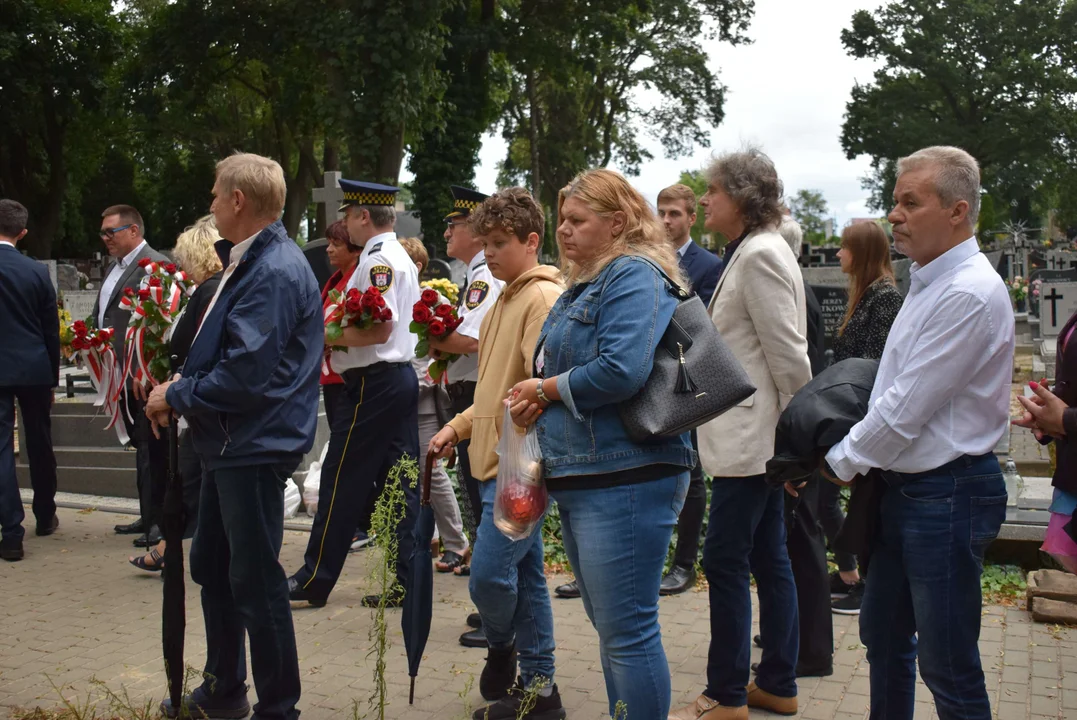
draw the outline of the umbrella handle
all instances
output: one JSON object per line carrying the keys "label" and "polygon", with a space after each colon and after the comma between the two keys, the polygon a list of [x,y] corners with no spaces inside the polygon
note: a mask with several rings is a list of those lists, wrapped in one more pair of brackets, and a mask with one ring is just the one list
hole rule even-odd
{"label": "umbrella handle", "polygon": [[423,478],[421,500],[421,505],[425,506],[430,504],[430,491],[432,472],[435,459],[435,454],[432,452],[428,452],[426,457],[425,470]]}

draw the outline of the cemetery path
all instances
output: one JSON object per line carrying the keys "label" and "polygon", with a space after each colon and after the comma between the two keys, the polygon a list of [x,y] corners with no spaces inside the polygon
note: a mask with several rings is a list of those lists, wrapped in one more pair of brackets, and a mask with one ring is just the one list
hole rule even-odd
{"label": "cemetery path", "polygon": [[[95,676],[117,692],[125,689],[135,701],[159,700],[165,693],[160,646],[161,580],[129,566],[130,537],[113,535],[112,525],[132,518],[104,512],[60,509],[60,530],[49,538],[27,537],[25,561],[0,564],[0,606],[4,614],[0,636],[0,718],[11,717],[15,707],[57,708],[61,702],[53,684],[64,689],[65,698],[86,697]],[[1001,720],[1077,717],[1077,630],[1031,624],[1026,612],[1017,608],[987,607],[980,647],[995,708]],[[372,687],[373,658],[367,656],[371,612],[358,604],[370,587],[367,578],[373,550],[351,556],[329,605],[321,610],[297,606],[294,613],[303,681],[301,708],[305,720],[350,717],[353,700],[359,701],[361,716]],[[470,607],[465,579],[436,574],[433,627],[418,681],[416,706],[407,707],[408,679],[397,611],[388,611],[392,645],[388,657],[389,704],[386,718],[457,720],[480,702],[476,684],[486,653],[460,647],[456,641]],[[596,637],[579,601],[555,600],[558,683],[571,719],[594,720],[608,716]],[[811,720],[860,720],[868,705],[868,670],[855,618],[835,616],[835,674],[829,678],[807,679],[800,683],[801,717]],[[709,635],[706,593],[692,592],[660,601],[664,639],[670,661],[675,704],[690,702],[702,688]],[[188,580],[187,661],[201,668],[205,650],[197,587]],[[289,571],[299,566],[307,534],[288,530],[280,559]],[[936,717],[927,689],[918,687],[916,720]],[[551,588],[565,578],[550,577]]]}

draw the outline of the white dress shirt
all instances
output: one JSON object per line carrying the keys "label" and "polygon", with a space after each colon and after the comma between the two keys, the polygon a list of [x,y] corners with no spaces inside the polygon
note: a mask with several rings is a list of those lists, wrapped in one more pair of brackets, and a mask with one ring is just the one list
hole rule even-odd
{"label": "white dress shirt", "polygon": [[[136,248],[114,264],[102,284],[99,296],[99,315],[97,319],[99,329],[105,327],[105,314],[109,308],[108,304],[117,285],[127,268],[147,243],[144,239]],[[123,328],[116,330],[122,334]]]}
{"label": "white dress shirt", "polygon": [[687,242],[683,243],[677,250],[678,255],[683,258],[692,241],[690,237]]}
{"label": "white dress shirt", "polygon": [[890,331],[871,396],[869,412],[827,456],[828,463],[840,479],[848,481],[875,468],[911,474],[932,470],[965,455],[984,455],[994,450],[1008,426],[1015,338],[1013,309],[1004,283],[972,237],[924,266],[911,265],[909,293]]}
{"label": "white dress shirt", "polygon": [[378,287],[393,315],[393,327],[389,339],[384,343],[363,347],[351,347],[344,351],[335,351],[331,358],[331,367],[338,373],[353,369],[367,367],[379,362],[407,363],[413,359],[418,337],[409,330],[414,304],[420,300],[420,293],[417,269],[393,232],[378,234],[367,242],[360,256],[357,267],[346,287],[345,292],[355,287],[362,293],[372,286]]}
{"label": "white dress shirt", "polygon": [[0,244],[10,246],[14,248],[17,247],[11,242],[6,240],[0,239]]}
{"label": "white dress shirt", "polygon": [[[486,264],[484,252],[480,251],[470,261],[465,279],[465,288],[461,294],[457,312],[462,321],[455,332],[478,341],[481,322],[489,310],[496,302],[504,286],[503,282],[494,277]],[[452,383],[463,381],[478,382],[478,352],[472,354],[464,355],[449,365],[446,381]]]}
{"label": "white dress shirt", "polygon": [[[234,245],[229,254],[229,265],[224,271],[214,295],[202,316],[203,318],[207,318],[218,300],[219,296],[255,239],[261,232],[261,230],[256,233],[241,243]],[[203,324],[200,323],[195,335],[196,340]]]}

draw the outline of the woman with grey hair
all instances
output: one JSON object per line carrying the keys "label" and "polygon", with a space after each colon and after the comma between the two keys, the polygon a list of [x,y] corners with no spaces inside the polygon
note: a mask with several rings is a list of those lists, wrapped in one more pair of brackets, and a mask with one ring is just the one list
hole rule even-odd
{"label": "woman with grey hair", "polygon": [[[707,170],[708,191],[701,201],[706,229],[730,239],[725,251],[725,269],[717,285],[710,308],[713,322],[756,386],[755,395],[697,430],[703,467],[713,478],[710,516],[702,563],[709,583],[711,635],[706,688],[696,702],[669,715],[674,720],[747,720],[749,706],[785,714],[797,713],[798,613],[796,591],[786,548],[782,490],[765,483],[765,463],[772,456],[778,416],[797,391],[811,379],[806,337],[805,296],[801,272],[787,242],[777,231],[782,219],[782,185],[772,161],[759,150],[750,149],[719,156]],[[749,683],[751,628],[750,574],[757,580],[763,653],[755,683]]]}

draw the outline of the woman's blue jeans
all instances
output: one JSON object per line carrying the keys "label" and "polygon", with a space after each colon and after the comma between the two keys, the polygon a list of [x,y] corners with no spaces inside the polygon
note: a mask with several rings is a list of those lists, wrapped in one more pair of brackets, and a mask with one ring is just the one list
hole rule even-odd
{"label": "woman's blue jeans", "polygon": [[660,582],[672,534],[688,488],[690,474],[686,471],[668,478],[620,487],[553,492],[561,517],[564,546],[578,582],[587,615],[599,634],[600,652],[611,716],[620,702],[631,718],[666,718],[671,697],[669,668],[661,639],[658,608]]}

